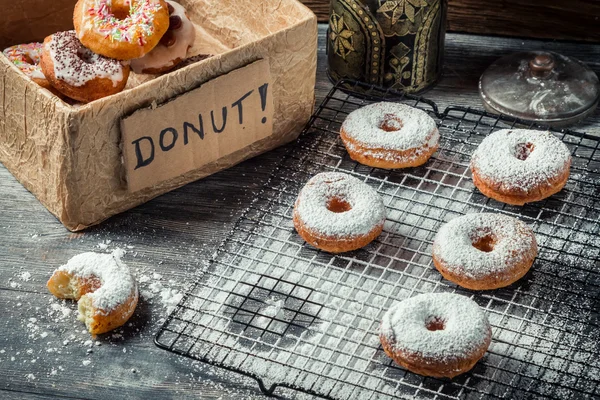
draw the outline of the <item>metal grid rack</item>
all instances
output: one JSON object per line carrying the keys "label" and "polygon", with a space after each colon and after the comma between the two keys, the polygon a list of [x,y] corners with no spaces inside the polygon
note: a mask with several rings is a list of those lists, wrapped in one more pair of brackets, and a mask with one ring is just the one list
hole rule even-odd
{"label": "metal grid rack", "polygon": [[[411,398],[436,399],[479,398],[575,399],[600,397],[600,141],[590,135],[568,131],[555,131],[571,150],[573,157],[572,174],[565,189],[549,199],[522,207],[511,206],[486,198],[474,188],[468,166],[471,154],[485,136],[495,130],[524,123],[461,107],[450,107],[440,114],[433,102],[371,87],[368,98],[356,96],[351,89],[332,89],[297,142],[289,147],[285,158],[219,250],[209,268],[199,278],[156,336],[156,344],[170,351],[254,377],[263,391],[272,395],[277,387],[285,387],[331,399],[378,399]],[[398,367],[384,354],[378,340],[378,327],[383,314],[392,304],[417,293],[454,292],[472,297],[486,312],[493,327],[493,341],[486,355],[471,371],[452,380],[422,377]],[[443,279],[431,263],[431,246],[434,235],[442,224],[464,213],[500,212],[523,219],[534,228],[541,250],[529,274],[508,288],[479,292],[465,290]],[[322,171],[341,171],[352,174],[378,190],[387,206],[388,218],[381,236],[364,249],[336,256],[308,247],[294,231],[291,214],[298,191],[311,176]],[[401,101],[425,110],[437,120],[442,138],[440,149],[423,167],[396,171],[373,169],[350,160],[338,136],[341,122],[350,111],[382,99]]]}

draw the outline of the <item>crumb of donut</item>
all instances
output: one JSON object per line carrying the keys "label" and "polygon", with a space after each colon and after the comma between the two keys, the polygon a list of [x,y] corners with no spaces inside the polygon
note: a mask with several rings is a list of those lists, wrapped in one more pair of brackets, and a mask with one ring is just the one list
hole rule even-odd
{"label": "crumb of donut", "polygon": [[90,297],[84,294],[80,299],[78,303],[78,314],[77,319],[85,324],[87,329],[89,330],[94,320],[94,310],[92,305],[92,301]]}

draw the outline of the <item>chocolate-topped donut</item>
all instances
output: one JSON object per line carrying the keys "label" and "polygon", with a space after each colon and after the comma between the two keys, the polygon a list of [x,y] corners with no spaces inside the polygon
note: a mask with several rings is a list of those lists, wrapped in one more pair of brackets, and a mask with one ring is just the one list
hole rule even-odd
{"label": "chocolate-topped donut", "polygon": [[45,39],[40,65],[45,76],[56,89],[68,97],[83,102],[88,102],[120,92],[125,87],[129,74],[129,67],[123,65],[117,60],[107,58],[97,54],[84,47],[77,38],[75,31],[67,31],[54,34]]}
{"label": "chocolate-topped donut", "polygon": [[403,168],[419,166],[425,163],[437,149],[440,136],[435,121],[423,111],[403,104],[387,102],[380,102],[363,107],[350,113],[342,125],[340,134],[343,142],[351,158],[365,165],[382,168]]}
{"label": "chocolate-topped donut", "polygon": [[135,73],[156,74],[165,72],[171,70],[186,58],[188,50],[193,44],[195,39],[195,28],[187,16],[184,7],[177,3],[172,1],[166,1],[170,15],[169,20],[169,28],[155,48],[143,57],[131,61],[131,68]]}

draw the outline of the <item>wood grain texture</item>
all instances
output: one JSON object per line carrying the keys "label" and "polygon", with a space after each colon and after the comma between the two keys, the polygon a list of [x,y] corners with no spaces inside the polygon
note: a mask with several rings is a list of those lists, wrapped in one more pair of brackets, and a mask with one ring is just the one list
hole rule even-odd
{"label": "wood grain texture", "polygon": [[[100,399],[220,399],[224,400],[263,399],[254,381],[157,349],[152,340],[166,312],[157,300],[142,300],[134,316],[118,336],[102,335],[97,339],[101,345],[89,347],[82,343],[90,338],[75,316],[76,305],[70,301],[64,305],[72,314],[58,319],[50,304],[55,302],[44,286],[54,269],[76,254],[87,251],[103,251],[98,244],[110,241],[109,248],[125,247],[128,253],[123,257],[137,276],[159,273],[165,286],[180,288],[193,281],[195,273],[203,267],[253,197],[268,178],[283,153],[276,150],[160,197],[82,233],[72,234],[65,229],[0,165],[0,339],[0,399],[58,399],[67,398]],[[451,104],[481,108],[477,90],[477,79],[490,62],[502,55],[517,50],[543,48],[577,57],[591,64],[595,72],[600,72],[600,45],[580,45],[450,34],[448,38],[444,76],[440,84],[424,95],[438,103],[441,109]],[[320,26],[317,102],[321,101],[331,86],[325,75],[326,63],[324,52],[325,26]],[[597,111],[594,116],[576,128],[600,135],[600,119]],[[22,278],[23,271],[31,274],[27,281]]]}
{"label": "wood grain texture", "polygon": [[[600,29],[598,29],[598,16],[600,16],[600,1],[574,0],[570,1],[560,0],[505,0],[501,1],[487,0],[449,0],[448,21],[448,29],[452,32],[461,32],[494,35],[500,35],[537,38],[548,38],[566,40],[600,41]],[[328,21],[329,5],[329,0],[302,0],[302,2],[312,9],[318,17],[320,22]]]}

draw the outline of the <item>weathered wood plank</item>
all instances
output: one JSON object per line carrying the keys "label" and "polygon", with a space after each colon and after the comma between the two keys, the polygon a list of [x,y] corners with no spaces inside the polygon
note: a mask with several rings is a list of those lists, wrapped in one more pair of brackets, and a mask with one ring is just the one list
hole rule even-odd
{"label": "weathered wood plank", "polygon": [[[550,1],[536,0],[506,0],[501,2],[490,0],[449,0],[448,19],[449,31],[522,37],[545,38],[568,40],[600,41],[600,30],[597,29],[598,23],[597,17],[600,13],[600,2],[580,0],[566,1],[554,0]],[[320,22],[327,22],[329,9],[329,0],[301,0],[317,14]]]}

